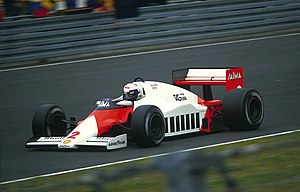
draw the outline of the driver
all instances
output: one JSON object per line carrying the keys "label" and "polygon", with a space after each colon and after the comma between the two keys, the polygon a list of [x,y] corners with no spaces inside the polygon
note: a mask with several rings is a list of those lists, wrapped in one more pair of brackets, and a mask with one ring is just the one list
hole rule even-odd
{"label": "driver", "polygon": [[129,83],[125,85],[123,89],[123,100],[134,101],[136,101],[141,99],[145,96],[143,87],[140,85],[133,83]]}

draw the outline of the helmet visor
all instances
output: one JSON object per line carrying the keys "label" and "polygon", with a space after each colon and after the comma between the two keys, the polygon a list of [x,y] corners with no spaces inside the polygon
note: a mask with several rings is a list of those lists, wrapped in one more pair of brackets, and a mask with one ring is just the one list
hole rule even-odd
{"label": "helmet visor", "polygon": [[126,100],[132,101],[136,101],[138,97],[139,91],[135,89],[136,90],[131,90],[128,92],[123,94],[123,99]]}

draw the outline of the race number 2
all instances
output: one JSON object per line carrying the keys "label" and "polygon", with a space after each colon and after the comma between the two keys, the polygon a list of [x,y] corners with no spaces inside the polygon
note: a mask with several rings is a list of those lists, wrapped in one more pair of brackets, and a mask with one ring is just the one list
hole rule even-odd
{"label": "race number 2", "polygon": [[74,131],[76,132],[72,132],[70,136],[66,138],[69,139],[75,139],[76,137],[77,136],[81,133],[78,131]]}

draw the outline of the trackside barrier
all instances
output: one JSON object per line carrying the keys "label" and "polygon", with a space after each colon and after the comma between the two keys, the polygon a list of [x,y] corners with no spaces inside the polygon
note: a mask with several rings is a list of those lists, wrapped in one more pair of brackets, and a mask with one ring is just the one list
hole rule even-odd
{"label": "trackside barrier", "polygon": [[241,35],[291,29],[300,29],[300,2],[297,0],[274,0],[270,1],[266,0],[259,1],[245,0],[208,0],[206,1],[181,1],[159,6],[147,7],[141,8],[139,17],[118,20],[114,19],[113,12],[79,14],[35,19],[27,19],[0,23],[0,66],[8,66],[14,63],[30,61],[45,62],[49,59],[60,57],[89,54],[121,49],[136,48],[140,47],[183,42]]}
{"label": "trackside barrier", "polygon": [[[264,151],[284,149],[289,149],[290,146],[299,146],[300,142],[297,140],[291,140],[291,141],[272,144],[264,144],[262,145],[254,144],[241,148],[225,150],[215,153],[204,151],[184,152],[180,152],[151,159],[148,163],[138,164],[137,163],[133,166],[122,168],[108,172],[93,171],[95,172],[80,177],[76,179],[72,179],[71,181],[45,185],[37,187],[25,188],[21,191],[28,192],[26,191],[34,192],[43,191],[47,192],[68,189],[81,185],[90,186],[92,191],[98,191],[96,192],[106,191],[106,186],[109,182],[113,182],[128,178],[133,177],[139,174],[151,171],[160,171],[166,175],[167,183],[167,189],[164,191],[175,192],[205,192],[209,191],[207,181],[207,174],[209,170],[215,169],[221,176],[224,181],[227,191],[243,191],[243,186],[239,186],[237,182],[231,175],[228,166],[224,161],[230,158],[235,158],[244,155],[249,155]],[[139,188],[139,184],[135,187]]]}

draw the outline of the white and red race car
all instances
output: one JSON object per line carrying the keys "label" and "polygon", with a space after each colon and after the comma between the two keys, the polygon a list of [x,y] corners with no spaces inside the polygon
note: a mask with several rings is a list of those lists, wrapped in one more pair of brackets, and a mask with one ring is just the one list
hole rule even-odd
{"label": "white and red race car", "polygon": [[[186,69],[174,70],[172,76],[173,80],[173,84],[153,81],[145,81],[139,77],[132,82],[125,85],[123,89],[124,93],[121,97],[114,99],[100,99],[97,103],[96,109],[89,114],[84,120],[77,122],[72,118],[68,121],[64,112],[60,107],[50,104],[43,105],[37,109],[33,117],[32,126],[33,137],[28,140],[25,145],[27,147],[39,147],[54,146],[58,148],[70,149],[88,146],[93,146],[104,147],[108,150],[126,147],[130,137],[138,146],[145,147],[151,147],[160,145],[164,138],[168,137],[197,132],[212,132],[226,129],[233,130],[255,130],[261,125],[264,115],[264,110],[262,98],[255,89],[244,89],[244,74],[242,68],[188,68]],[[211,87],[215,85],[225,85],[226,91],[223,101],[214,99]],[[202,85],[203,98],[190,91],[190,87],[194,85]]]}

